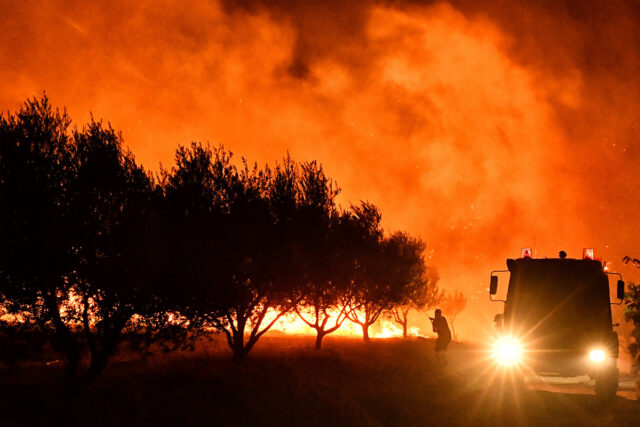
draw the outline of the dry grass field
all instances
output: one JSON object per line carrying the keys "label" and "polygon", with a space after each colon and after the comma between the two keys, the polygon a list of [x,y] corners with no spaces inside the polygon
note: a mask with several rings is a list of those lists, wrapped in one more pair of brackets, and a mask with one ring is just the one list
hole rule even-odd
{"label": "dry grass field", "polygon": [[451,343],[449,363],[443,370],[437,366],[433,352],[433,341],[424,339],[375,339],[368,345],[355,338],[328,337],[321,352],[313,350],[313,337],[265,336],[245,361],[239,363],[232,361],[224,343],[215,339],[199,345],[194,352],[159,354],[144,359],[121,352],[103,375],[82,394],[71,400],[64,399],[60,383],[60,365],[54,362],[33,361],[0,368],[0,426],[46,425],[136,426],[167,425],[180,426],[203,425],[345,425],[349,426],[426,425],[636,425],[640,416],[640,402],[618,398],[607,404],[598,403],[594,395],[530,390],[519,396],[508,391],[500,393],[500,380],[490,381],[491,371],[482,360],[484,353],[470,344]]}

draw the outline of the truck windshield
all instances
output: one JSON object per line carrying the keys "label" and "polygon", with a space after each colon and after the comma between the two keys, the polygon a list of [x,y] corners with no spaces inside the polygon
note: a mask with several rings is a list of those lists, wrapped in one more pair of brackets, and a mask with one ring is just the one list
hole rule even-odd
{"label": "truck windshield", "polygon": [[507,262],[511,275],[505,310],[505,325],[518,334],[554,347],[571,346],[596,332],[610,330],[611,319],[608,280],[599,262],[588,260],[554,259],[520,259]]}

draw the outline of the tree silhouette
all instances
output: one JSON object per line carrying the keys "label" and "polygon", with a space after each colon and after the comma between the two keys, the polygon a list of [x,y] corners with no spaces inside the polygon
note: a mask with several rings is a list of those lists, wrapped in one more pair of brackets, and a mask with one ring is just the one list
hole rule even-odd
{"label": "tree silhouette", "polygon": [[438,293],[437,286],[438,276],[436,271],[426,265],[423,256],[425,245],[420,239],[414,238],[404,233],[396,233],[390,239],[396,247],[395,259],[390,262],[394,275],[393,280],[403,287],[401,301],[393,306],[388,315],[403,328],[403,337],[407,338],[408,326],[408,315],[411,310],[421,311],[434,304]]}
{"label": "tree silhouette", "polygon": [[74,220],[72,216],[68,184],[74,174],[71,145],[68,130],[70,120],[66,112],[52,109],[47,96],[27,100],[17,113],[0,116],[0,292],[3,304],[12,312],[18,312],[25,316],[28,324],[44,334],[52,333],[52,346],[65,355],[65,378],[69,380],[73,378],[80,362],[81,349],[60,309],[68,295],[71,284],[68,278],[73,271],[76,258],[73,245]]}
{"label": "tree silhouette", "polygon": [[101,122],[92,121],[87,127],[74,133],[74,147],[75,176],[69,185],[69,191],[72,196],[77,238],[74,242],[78,257],[77,269],[71,277],[75,292],[81,299],[76,315],[83,328],[83,335],[91,354],[90,366],[83,378],[85,382],[93,379],[105,368],[109,357],[114,353],[134,315],[139,322],[148,314],[153,314],[153,288],[158,281],[160,255],[159,250],[156,214],[156,199],[153,182],[141,167],[136,164],[132,154],[123,149],[121,139],[112,128],[103,126]]}
{"label": "tree silhouette", "polygon": [[432,266],[428,266],[428,274],[431,278],[430,280],[435,284],[427,288],[427,295],[425,299],[426,303],[420,310],[423,313],[425,313],[427,317],[430,317],[430,311],[440,306],[444,299],[446,294],[446,291],[438,286],[439,276],[436,268]]}
{"label": "tree silhouette", "polygon": [[456,335],[454,324],[456,317],[464,310],[466,306],[467,298],[461,291],[457,291],[452,294],[445,294],[441,302],[441,306],[442,312],[448,316],[450,320],[453,338],[457,340]]}
{"label": "tree silhouette", "polygon": [[379,280],[373,279],[379,277],[380,245],[382,237],[382,230],[380,226],[381,216],[376,206],[363,201],[359,206],[352,206],[350,215],[345,218],[345,232],[348,244],[347,254],[353,261],[352,279],[353,283],[351,303],[347,309],[347,318],[361,326],[363,333],[363,341],[369,342],[369,328],[378,318],[386,307],[386,298],[384,286]]}
{"label": "tree silhouette", "polygon": [[[64,376],[67,391],[73,391],[100,373],[122,339],[125,327],[135,313],[142,317],[153,304],[150,287],[154,280],[152,266],[157,254],[152,245],[156,236],[151,205],[152,183],[143,170],[136,165],[131,154],[122,150],[121,140],[111,128],[105,129],[100,122],[93,121],[85,128],[68,133],[70,121],[66,114],[51,109],[46,96],[41,99],[28,100],[18,114],[0,118],[1,220],[0,293],[3,305],[26,320],[20,327],[31,326],[44,336],[51,335],[53,347],[66,357]],[[90,365],[85,372],[79,372],[84,346],[91,351]]]}
{"label": "tree silhouette", "polygon": [[385,239],[380,224],[381,215],[376,207],[364,201],[361,205],[352,207],[352,216],[355,230],[354,261],[353,297],[347,312],[348,319],[360,325],[363,331],[364,342],[369,342],[368,328],[376,322],[382,313],[391,311],[395,307],[407,301],[410,288],[417,282],[421,281],[426,267],[422,256],[424,245],[420,240],[412,238],[404,233],[397,233]]}
{"label": "tree silhouette", "polygon": [[292,278],[301,285],[297,290],[298,295],[294,309],[303,322],[316,331],[315,348],[319,350],[325,336],[337,330],[346,319],[346,311],[350,295],[349,289],[351,282],[345,264],[348,260],[344,256],[342,242],[340,238],[341,216],[336,209],[335,198],[339,191],[316,162],[302,164],[297,174],[299,191],[297,214],[294,219],[294,249],[292,253],[297,277]]}
{"label": "tree silhouette", "polygon": [[[640,367],[640,285],[629,282],[627,286],[628,290],[625,296],[625,304],[624,317],[627,322],[632,321],[634,328],[631,333],[632,337],[634,337],[634,342],[630,343],[628,347],[629,352],[634,361],[635,368],[637,371]],[[632,263],[636,268],[640,268],[640,260],[626,256],[622,259],[624,263]]]}
{"label": "tree silhouette", "polygon": [[308,258],[299,299],[295,309],[299,317],[310,327],[316,331],[315,348],[319,350],[322,345],[322,341],[325,336],[338,330],[347,318],[347,311],[353,297],[353,285],[352,281],[353,265],[353,260],[343,244],[345,238],[341,233],[346,215],[334,213],[328,218],[329,222],[326,227],[324,236],[318,236],[307,248],[304,252]]}
{"label": "tree silhouette", "polygon": [[[269,168],[249,167],[245,161],[239,169],[231,161],[232,154],[221,147],[212,150],[199,144],[192,144],[191,148],[180,147],[176,154],[176,166],[170,175],[165,176],[165,189],[170,212],[171,224],[175,224],[172,244],[175,269],[167,274],[173,281],[174,291],[170,293],[170,299],[176,303],[176,310],[188,317],[194,325],[211,326],[224,333],[235,358],[241,359],[250,351],[261,336],[285,313],[292,308],[289,265],[290,237],[287,232],[287,222],[275,217],[271,197],[283,203],[289,195],[284,191],[276,195],[270,192],[274,174]],[[263,324],[269,312],[275,313],[274,317]],[[245,343],[245,332],[248,328],[249,335]]]}
{"label": "tree silhouette", "polygon": [[[344,211],[334,202],[340,190],[316,162],[296,163],[288,156],[273,168],[232,162],[232,153],[221,147],[212,148],[196,143],[176,149],[176,166],[153,179],[124,147],[122,139],[111,127],[93,119],[83,128],[69,132],[70,120],[64,111],[52,110],[47,98],[28,100],[17,113],[0,116],[0,312],[19,316],[22,321],[0,325],[13,329],[5,335],[40,343],[49,338],[54,348],[65,356],[64,379],[69,392],[99,376],[124,339],[140,350],[159,339],[164,349],[193,348],[194,339],[214,329],[224,334],[235,358],[242,359],[282,315],[294,310],[317,333],[316,348],[321,348],[323,337],[337,330],[347,318],[361,325],[366,342],[369,328],[383,312],[395,312],[407,327],[407,307],[420,309],[438,297],[435,271],[427,270],[423,258],[424,243],[402,232],[384,238],[378,208],[365,202]],[[88,367],[81,362],[88,349]],[[18,328],[28,332],[18,337]]]}
{"label": "tree silhouette", "polygon": [[625,308],[624,315],[627,322],[632,321],[634,328],[631,334],[634,337],[635,341],[629,344],[628,349],[631,356],[634,360],[635,369],[638,370],[640,367],[640,293],[640,286],[633,283],[628,283],[628,291],[625,300]]}

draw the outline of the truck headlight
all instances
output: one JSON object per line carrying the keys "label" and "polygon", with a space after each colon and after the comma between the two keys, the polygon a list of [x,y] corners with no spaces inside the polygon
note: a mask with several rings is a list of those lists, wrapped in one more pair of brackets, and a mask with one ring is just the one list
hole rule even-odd
{"label": "truck headlight", "polygon": [[493,354],[495,359],[500,365],[507,366],[512,366],[522,362],[523,348],[519,340],[512,337],[502,337],[495,342],[493,348]]}
{"label": "truck headlight", "polygon": [[590,351],[589,355],[589,359],[593,362],[597,364],[598,364],[604,361],[606,356],[605,352],[601,349],[594,349]]}

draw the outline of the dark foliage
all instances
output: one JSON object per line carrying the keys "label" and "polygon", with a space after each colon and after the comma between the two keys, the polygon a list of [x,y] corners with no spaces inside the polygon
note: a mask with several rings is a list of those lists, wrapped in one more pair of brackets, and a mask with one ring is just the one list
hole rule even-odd
{"label": "dark foliage", "polygon": [[422,311],[436,304],[440,294],[437,287],[437,282],[439,278],[435,269],[428,267],[423,258],[425,243],[419,239],[412,237],[405,233],[396,233],[387,240],[388,248],[386,252],[388,258],[389,272],[389,279],[393,286],[401,288],[400,293],[401,299],[394,304],[387,314],[391,318],[403,328],[403,337],[407,339],[408,325],[408,318],[410,310]]}
{"label": "dark foliage", "polygon": [[[290,165],[290,161],[274,171],[249,166],[245,161],[240,168],[231,163],[232,154],[221,147],[212,150],[199,144],[192,144],[190,148],[180,147],[176,155],[176,167],[164,176],[166,197],[166,230],[171,240],[169,247],[171,261],[168,265],[166,291],[170,306],[187,318],[192,328],[199,329],[210,327],[224,333],[236,358],[242,358],[277,320],[292,307],[289,272],[291,237],[287,232],[289,227],[284,207],[294,195],[289,194],[287,185],[277,181]],[[275,313],[274,319],[267,319],[268,313]],[[249,335],[245,343],[245,333],[248,329]]]}
{"label": "dark foliage", "polygon": [[392,265],[396,254],[392,239],[385,240],[380,223],[381,215],[375,205],[363,202],[358,206],[352,206],[353,213],[351,217],[352,234],[351,254],[354,260],[353,290],[354,294],[349,307],[347,316],[351,321],[360,325],[363,332],[363,338],[365,342],[369,341],[369,327],[376,322],[382,313],[401,303],[404,283],[396,281],[394,275],[396,266]]}
{"label": "dark foliage", "polygon": [[80,348],[69,325],[65,320],[61,308],[72,285],[69,279],[77,260],[74,242],[76,227],[69,188],[75,173],[72,155],[72,142],[67,130],[71,122],[66,113],[51,109],[48,98],[27,100],[19,112],[0,117],[0,299],[9,312],[20,315],[24,320],[23,328],[29,326],[51,336],[53,346],[67,356],[65,376],[69,379],[74,375],[80,360]]}
{"label": "dark foliage", "polygon": [[137,165],[131,153],[124,150],[119,136],[110,128],[106,128],[99,122],[92,121],[84,130],[74,132],[73,157],[75,164],[75,177],[69,185],[76,222],[77,238],[74,246],[77,256],[76,268],[70,277],[74,292],[80,300],[75,311],[76,322],[82,325],[83,335],[91,354],[90,365],[86,374],[86,380],[90,380],[101,372],[123,338],[125,327],[136,317],[136,322],[143,322],[146,316],[153,316],[158,310],[154,303],[155,287],[159,277],[159,262],[163,259],[160,247],[156,209],[158,202],[152,181],[142,168]]}
{"label": "dark foliage", "polygon": [[[192,349],[196,338],[214,331],[223,334],[235,358],[241,360],[282,316],[294,311],[317,333],[316,348],[321,348],[322,338],[338,329],[347,318],[360,324],[367,341],[369,327],[382,313],[408,307],[418,309],[426,305],[436,286],[423,260],[424,242],[400,232],[386,238],[380,225],[381,215],[374,205],[364,202],[344,212],[335,202],[339,189],[316,162],[296,163],[288,157],[273,167],[234,161],[232,153],[221,146],[213,148],[196,143],[178,148],[172,170],[162,170],[156,180],[144,170],[124,146],[121,138],[111,127],[93,119],[83,128],[69,131],[70,121],[66,113],[52,109],[47,98],[28,100],[19,112],[0,117],[0,295],[1,339],[13,341],[16,356],[7,355],[6,360],[18,359],[49,344],[64,357],[66,386],[72,391],[98,377],[124,340],[136,351],[145,351],[155,341],[163,350]],[[21,346],[26,339],[35,345]]]}

